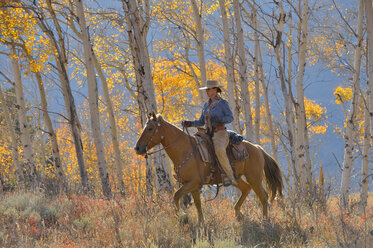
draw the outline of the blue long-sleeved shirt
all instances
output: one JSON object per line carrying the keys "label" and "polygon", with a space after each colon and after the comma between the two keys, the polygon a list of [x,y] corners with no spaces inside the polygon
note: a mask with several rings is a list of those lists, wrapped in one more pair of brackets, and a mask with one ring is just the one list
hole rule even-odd
{"label": "blue long-sleeved shirt", "polygon": [[[210,114],[211,126],[215,126],[219,124],[227,124],[232,122],[233,120],[233,115],[228,103],[225,99],[221,98],[220,97],[220,101],[210,110]],[[200,118],[197,120],[191,121],[193,127],[200,127],[204,125],[205,125],[205,113],[206,115],[208,105],[209,105],[210,100],[204,104]]]}

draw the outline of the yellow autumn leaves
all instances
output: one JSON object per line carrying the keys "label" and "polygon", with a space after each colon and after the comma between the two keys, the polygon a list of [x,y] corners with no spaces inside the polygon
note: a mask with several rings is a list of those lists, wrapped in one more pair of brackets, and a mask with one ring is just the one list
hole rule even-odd
{"label": "yellow autumn leaves", "polygon": [[[49,39],[46,38],[45,34],[39,32],[36,18],[26,11],[21,5],[22,4],[15,1],[11,1],[13,7],[11,9],[5,8],[0,8],[0,43],[7,44],[16,43],[24,49],[24,53],[20,53],[20,57],[30,61],[22,65],[26,68],[25,74],[27,75],[33,72],[40,72],[48,68],[48,61],[50,57],[55,51],[54,47],[50,43]],[[30,55],[31,59],[27,57],[26,54]]]}

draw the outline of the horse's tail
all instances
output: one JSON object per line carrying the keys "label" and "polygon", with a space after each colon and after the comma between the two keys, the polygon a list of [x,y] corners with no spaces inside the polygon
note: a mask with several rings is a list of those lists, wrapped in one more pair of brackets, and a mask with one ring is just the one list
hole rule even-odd
{"label": "horse's tail", "polygon": [[266,185],[267,185],[267,191],[269,191],[270,199],[270,201],[273,201],[276,196],[283,197],[283,191],[284,185],[283,187],[282,173],[276,160],[260,147],[263,153],[265,161],[264,169]]}

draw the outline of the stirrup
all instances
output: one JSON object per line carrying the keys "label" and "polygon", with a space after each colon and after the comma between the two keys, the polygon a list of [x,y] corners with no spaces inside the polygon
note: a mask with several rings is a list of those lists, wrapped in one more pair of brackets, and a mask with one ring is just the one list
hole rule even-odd
{"label": "stirrup", "polygon": [[227,177],[223,179],[223,186],[227,187],[228,186],[232,185],[232,180],[228,177]]}

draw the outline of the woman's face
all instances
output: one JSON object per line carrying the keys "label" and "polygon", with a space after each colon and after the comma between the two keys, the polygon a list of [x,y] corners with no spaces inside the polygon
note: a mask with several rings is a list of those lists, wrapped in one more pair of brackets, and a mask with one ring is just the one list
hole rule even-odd
{"label": "woman's face", "polygon": [[210,99],[214,99],[217,93],[217,88],[210,88],[206,89],[206,92],[208,96]]}

